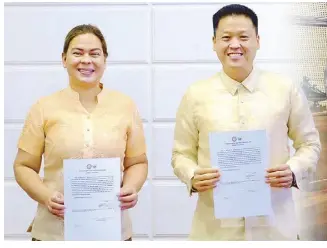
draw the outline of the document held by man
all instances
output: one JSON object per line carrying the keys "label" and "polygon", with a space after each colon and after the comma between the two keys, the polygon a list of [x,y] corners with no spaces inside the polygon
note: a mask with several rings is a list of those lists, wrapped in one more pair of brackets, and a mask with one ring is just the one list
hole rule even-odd
{"label": "document held by man", "polygon": [[265,183],[265,174],[268,167],[269,155],[267,136],[265,130],[255,130],[253,131],[225,132],[214,132],[209,134],[210,153],[212,166],[214,168],[218,168],[221,174],[220,179],[213,191],[215,217],[218,219],[247,217],[253,216],[268,215],[272,215],[271,195],[269,185]]}
{"label": "document held by man", "polygon": [[64,232],[65,240],[78,241],[121,241],[121,215],[120,202],[117,196],[120,191],[121,176],[120,165],[120,158],[99,158],[97,159],[72,159],[64,160],[64,201],[65,207],[64,226],[65,224]]}

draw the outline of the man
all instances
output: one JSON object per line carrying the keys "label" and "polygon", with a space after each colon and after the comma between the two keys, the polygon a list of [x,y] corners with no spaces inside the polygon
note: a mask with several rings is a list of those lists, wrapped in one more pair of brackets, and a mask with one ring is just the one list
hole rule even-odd
{"label": "man", "polygon": [[[254,68],[253,62],[260,43],[258,32],[258,20],[256,14],[250,9],[241,5],[233,4],[224,7],[214,14],[213,19],[214,34],[213,39],[213,48],[222,64],[223,70],[207,80],[197,82],[190,86],[183,98],[177,111],[172,163],[175,175],[187,185],[189,193],[198,192],[198,200],[190,235],[190,240],[295,240],[297,236],[297,228],[291,186],[306,189],[308,177],[314,170],[318,160],[321,148],[319,137],[306,99],[299,87],[283,76]],[[208,134],[213,131],[230,131],[266,129],[269,143],[269,169],[267,170],[266,181],[271,187],[272,204],[274,215],[234,219],[215,219],[214,213],[213,190],[221,175],[219,171],[211,167]],[[288,150],[289,142],[288,137],[292,139],[296,152],[291,158]]]}

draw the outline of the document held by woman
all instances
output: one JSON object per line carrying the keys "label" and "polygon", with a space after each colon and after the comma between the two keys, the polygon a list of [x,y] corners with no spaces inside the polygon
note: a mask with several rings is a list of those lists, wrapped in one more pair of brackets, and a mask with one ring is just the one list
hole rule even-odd
{"label": "document held by woman", "polygon": [[120,163],[120,158],[99,158],[97,159],[72,159],[64,160],[64,192],[65,214],[64,220],[65,228],[64,230],[65,240],[86,241],[109,241],[114,240],[121,241],[121,215],[120,202],[117,196],[120,191],[121,176]]}

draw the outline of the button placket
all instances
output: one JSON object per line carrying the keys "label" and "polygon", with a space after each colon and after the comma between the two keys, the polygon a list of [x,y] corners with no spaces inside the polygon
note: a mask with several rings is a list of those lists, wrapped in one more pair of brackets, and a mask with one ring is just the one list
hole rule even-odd
{"label": "button placket", "polygon": [[239,124],[241,128],[241,129],[245,129],[246,123],[246,118],[244,98],[245,98],[244,88],[241,85],[238,89],[239,97],[239,105],[238,103],[239,109]]}
{"label": "button placket", "polygon": [[83,125],[84,135],[84,144],[85,150],[84,154],[90,156],[90,149],[93,144],[92,124],[92,122],[91,115],[89,114],[88,113],[84,121],[84,127]]}

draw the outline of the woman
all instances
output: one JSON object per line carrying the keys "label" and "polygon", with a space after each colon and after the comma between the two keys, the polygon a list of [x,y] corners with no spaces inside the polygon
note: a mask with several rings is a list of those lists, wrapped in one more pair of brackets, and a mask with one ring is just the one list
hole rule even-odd
{"label": "woman", "polygon": [[[90,25],[81,25],[73,28],[66,36],[62,56],[62,62],[69,75],[69,86],[65,89],[40,99],[31,108],[26,120],[18,145],[18,151],[14,165],[15,178],[18,183],[27,194],[38,203],[37,213],[32,224],[29,229],[34,240],[63,240],[64,227],[63,222],[64,213],[63,180],[63,159],[77,158],[81,159],[90,158],[121,157],[121,169],[123,173],[120,197],[122,212],[122,234],[123,240],[131,240],[132,233],[130,220],[126,210],[134,207],[137,201],[137,193],[143,185],[146,179],[148,170],[145,141],[142,122],[135,105],[131,99],[123,94],[106,88],[100,82],[104,72],[108,54],[105,40],[101,32],[97,27]],[[40,178],[39,173],[41,165],[42,155],[44,156],[44,180]]]}

